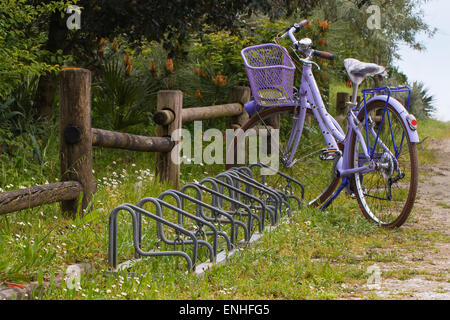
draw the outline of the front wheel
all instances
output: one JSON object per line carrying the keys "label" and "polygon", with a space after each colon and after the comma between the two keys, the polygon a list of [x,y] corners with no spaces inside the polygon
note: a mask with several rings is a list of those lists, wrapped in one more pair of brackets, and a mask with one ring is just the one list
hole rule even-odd
{"label": "front wheel", "polygon": [[[364,216],[384,228],[391,228],[400,227],[406,221],[412,210],[416,196],[418,181],[418,161],[416,144],[412,143],[401,117],[391,105],[386,106],[386,102],[377,101],[367,105],[367,119],[363,108],[357,117],[362,124],[361,131],[365,143],[369,142],[367,146],[377,167],[374,171],[364,174],[355,174],[352,180],[352,187]],[[362,148],[355,132],[351,139],[351,162],[355,168],[368,164],[364,158]]]}

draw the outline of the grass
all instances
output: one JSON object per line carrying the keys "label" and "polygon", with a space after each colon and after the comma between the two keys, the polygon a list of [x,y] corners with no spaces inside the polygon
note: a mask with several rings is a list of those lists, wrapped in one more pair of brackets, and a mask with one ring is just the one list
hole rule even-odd
{"label": "grass", "polygon": [[450,209],[450,205],[449,205],[445,203],[440,202],[436,203],[437,205],[443,207],[441,208]]}
{"label": "grass", "polygon": [[[64,273],[68,265],[75,263],[90,263],[94,267],[92,271],[81,276],[81,290],[69,290],[63,282],[61,287],[52,286],[45,292],[34,297],[40,299],[334,299],[350,294],[356,286],[366,283],[369,275],[366,271],[368,267],[377,263],[403,263],[399,247],[418,254],[431,248],[434,242],[450,240],[439,233],[408,228],[389,231],[380,229],[364,219],[358,208],[356,201],[343,195],[325,212],[319,212],[313,208],[304,208],[297,213],[289,224],[283,224],[273,232],[267,234],[255,245],[241,250],[225,265],[215,266],[202,277],[184,273],[187,265],[181,258],[146,258],[131,270],[138,276],[130,277],[123,272],[115,276],[107,274],[108,217],[113,208],[125,202],[134,203],[146,196],[155,197],[171,187],[158,182],[153,175],[154,155],[120,151],[96,149],[94,156],[94,169],[99,188],[93,200],[93,211],[88,215],[73,220],[62,215],[57,203],[0,217],[0,281],[26,283],[36,280],[49,279],[60,273]],[[119,260],[123,261],[133,257],[131,238],[130,219],[122,214],[119,220]],[[217,174],[223,170],[222,166],[216,165],[205,167],[197,165],[183,165],[182,170],[182,184]],[[15,173],[7,189],[15,189],[22,185],[31,184],[49,177],[30,172]],[[442,138],[449,136],[448,125],[430,120],[422,123],[424,135]],[[385,275],[404,279],[417,272],[413,269],[405,268]],[[146,247],[155,245],[154,224],[146,226]],[[7,167],[1,173],[6,180],[9,175]],[[49,161],[46,165],[57,169],[55,162]],[[201,258],[206,261],[207,255],[203,251]],[[426,151],[420,149],[420,157]],[[57,179],[50,177],[49,183]]]}
{"label": "grass", "polygon": [[450,138],[450,122],[442,122],[437,120],[431,119],[427,119],[419,121],[418,133],[419,131],[419,136],[422,142],[418,144],[419,158],[419,162],[421,165],[426,164],[433,164],[437,162],[436,155],[429,147],[432,139],[446,139]]}

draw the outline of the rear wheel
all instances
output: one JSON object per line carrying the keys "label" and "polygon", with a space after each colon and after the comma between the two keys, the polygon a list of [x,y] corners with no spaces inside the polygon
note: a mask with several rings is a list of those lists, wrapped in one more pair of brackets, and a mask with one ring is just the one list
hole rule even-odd
{"label": "rear wheel", "polygon": [[[279,171],[284,173],[300,181],[305,186],[305,199],[309,205],[318,205],[324,202],[331,195],[338,185],[339,180],[334,174],[334,160],[321,160],[320,156],[322,152],[327,146],[317,122],[312,113],[308,110],[305,121],[302,137],[294,157],[297,160],[294,165],[288,168],[284,164],[282,155],[291,133],[293,126],[293,117],[296,111],[296,107],[276,107],[263,110],[252,117],[241,129],[245,132],[251,129],[267,129],[271,130],[270,123],[270,119],[279,117],[280,129],[280,146],[272,146],[272,153],[275,148],[279,148]],[[280,178],[277,174],[266,179],[268,184],[279,187]],[[235,140],[231,146],[236,154],[238,145]]]}
{"label": "rear wheel", "polygon": [[[392,106],[388,105],[384,118],[382,116],[387,103],[379,101],[367,105],[367,124],[373,127],[375,134],[366,133],[365,112],[361,111],[358,118],[363,124],[361,131],[366,144],[369,135],[369,154],[375,144],[377,134],[379,130],[379,139],[389,149],[388,153],[378,141],[375,149],[373,158],[377,164],[377,170],[364,174],[356,174],[352,180],[353,188],[360,207],[365,217],[385,228],[391,228],[400,227],[407,219],[413,207],[417,191],[418,177],[418,161],[416,144],[411,142],[404,124],[400,116]],[[353,134],[350,146],[352,151],[351,160],[355,168],[366,164],[362,158],[363,153],[357,135]]]}

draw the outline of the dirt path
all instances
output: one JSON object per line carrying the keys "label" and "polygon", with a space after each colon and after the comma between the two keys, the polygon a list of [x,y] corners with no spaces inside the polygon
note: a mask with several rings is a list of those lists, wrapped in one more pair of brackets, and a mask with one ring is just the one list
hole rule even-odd
{"label": "dirt path", "polygon": [[[408,251],[399,246],[398,253],[403,259],[401,264],[385,263],[378,263],[381,273],[379,288],[368,289],[367,285],[360,289],[363,297],[375,296],[385,299],[430,299],[450,300],[450,243],[446,241],[438,241],[428,248],[414,252]],[[450,139],[445,140],[435,140],[427,143],[427,149],[434,151],[437,157],[437,163],[432,166],[428,165],[421,166],[419,173],[419,187],[413,217],[402,228],[416,229],[442,235],[450,237]],[[411,271],[412,277],[407,276],[402,280],[393,277],[383,276],[383,273],[406,268]]]}

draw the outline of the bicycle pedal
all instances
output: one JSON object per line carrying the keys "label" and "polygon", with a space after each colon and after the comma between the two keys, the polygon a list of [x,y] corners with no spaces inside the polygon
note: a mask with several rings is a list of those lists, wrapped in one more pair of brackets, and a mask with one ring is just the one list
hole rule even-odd
{"label": "bicycle pedal", "polygon": [[334,160],[342,156],[342,152],[338,150],[334,149],[324,149],[320,154],[320,160],[325,161],[329,161]]}

